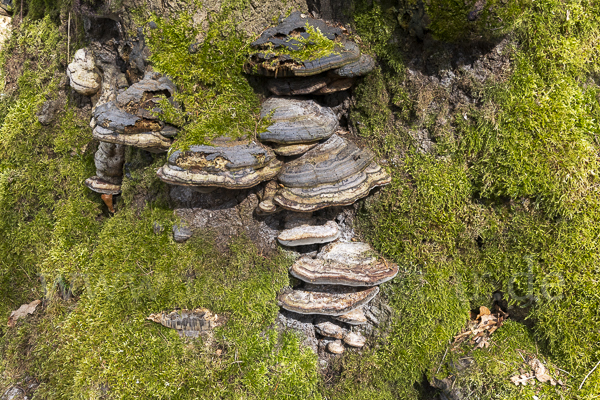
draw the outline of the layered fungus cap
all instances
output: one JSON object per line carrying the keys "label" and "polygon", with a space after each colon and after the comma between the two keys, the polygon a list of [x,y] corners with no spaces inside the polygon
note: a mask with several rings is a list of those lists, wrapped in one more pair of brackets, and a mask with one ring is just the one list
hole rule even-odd
{"label": "layered fungus cap", "polygon": [[174,84],[167,78],[155,73],[147,73],[143,80],[138,82],[117,96],[116,101],[110,101],[95,108],[93,115],[95,123],[93,134],[94,138],[106,142],[132,146],[155,152],[167,151],[173,142],[171,138],[178,133],[178,129],[161,121],[157,117],[160,113],[159,100],[163,97],[173,102],[172,96],[176,89]]}
{"label": "layered fungus cap", "polygon": [[187,186],[213,186],[234,189],[239,189],[252,187],[263,181],[273,179],[280,170],[282,162],[277,160],[272,150],[259,144],[245,140],[232,140],[228,138],[222,137],[212,141],[213,146],[203,145],[192,146],[187,150],[179,150],[174,152],[169,156],[167,164],[158,170],[159,178],[169,184]]}
{"label": "layered fungus cap", "polygon": [[360,56],[360,50],[356,44],[346,39],[341,28],[328,25],[323,21],[311,18],[299,12],[294,12],[288,17],[280,21],[279,25],[267,29],[250,45],[254,50],[244,67],[245,71],[250,74],[278,77],[309,76],[340,67],[359,60]]}
{"label": "layered fungus cap", "polygon": [[302,257],[295,262],[290,269],[290,274],[303,281],[315,284],[328,284],[354,286],[375,286],[394,278],[398,272],[398,266],[376,256],[375,252],[367,243],[357,242],[335,242],[324,247],[319,253],[316,258]]}
{"label": "layered fungus cap", "polygon": [[272,123],[266,130],[258,134],[260,140],[284,145],[313,143],[330,137],[338,127],[338,119],[334,112],[328,107],[321,106],[312,100],[289,98],[291,97],[271,97],[263,103],[260,114],[262,118],[269,117]]}
{"label": "layered fungus cap", "polygon": [[351,311],[368,303],[380,291],[378,286],[368,288],[331,285],[311,285],[307,284],[302,288],[281,293],[278,297],[278,304],[283,308],[290,311],[302,314],[314,314],[336,316],[346,314]]}
{"label": "layered fungus cap", "polygon": [[368,150],[360,149],[352,143],[336,135],[332,135],[327,141],[321,143],[298,158],[286,164],[282,170],[278,178],[283,187],[278,191],[274,198],[274,202],[285,209],[302,212],[309,212],[318,210],[326,207],[348,205],[365,196],[375,187],[390,183],[391,178],[378,164],[373,161],[374,155]]}
{"label": "layered fungus cap", "polygon": [[78,93],[87,96],[91,96],[98,92],[100,88],[102,80],[99,72],[95,64],[95,58],[93,52],[85,47],[76,51],[73,62],[70,63],[67,68],[67,74],[70,80],[70,86]]}
{"label": "layered fungus cap", "polygon": [[391,183],[391,178],[388,173],[384,170],[376,163],[372,162],[365,170],[334,183],[328,183],[313,187],[284,187],[279,190],[273,199],[274,203],[285,209],[300,212],[310,212],[333,206],[342,206],[352,204],[359,199],[367,196],[371,189]]}

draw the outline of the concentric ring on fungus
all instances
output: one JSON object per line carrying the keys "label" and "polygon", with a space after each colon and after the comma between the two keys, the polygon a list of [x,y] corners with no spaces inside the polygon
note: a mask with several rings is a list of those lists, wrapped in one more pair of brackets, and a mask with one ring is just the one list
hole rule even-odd
{"label": "concentric ring on fungus", "polygon": [[373,161],[364,171],[332,184],[326,184],[310,188],[291,188],[285,187],[280,189],[274,198],[274,202],[283,208],[289,210],[301,212],[309,212],[332,206],[342,206],[352,204],[359,199],[368,195],[371,190],[376,187],[385,185],[391,183],[391,178],[387,172]]}
{"label": "concentric ring on fungus", "polygon": [[314,187],[328,183],[334,183],[356,174],[363,170],[372,162],[374,155],[370,150],[358,148],[355,144],[334,134],[329,139],[310,150],[300,157],[284,165],[278,179],[285,187],[300,187],[305,188]]}
{"label": "concentric ring on fungus", "polygon": [[302,314],[314,314],[336,316],[345,314],[371,301],[375,295],[379,292],[379,287],[362,288],[332,285],[308,285],[304,288],[284,292],[278,296],[278,304],[283,308],[290,311]]}
{"label": "concentric ring on fungus", "polygon": [[[281,21],[278,25],[265,30],[258,39],[251,43],[251,47],[255,52],[244,65],[244,71],[249,74],[277,77],[308,76],[315,75],[327,70],[334,69],[359,60],[360,56],[360,50],[357,44],[347,40],[339,27],[333,27],[321,20],[311,18],[299,12],[295,12]],[[294,52],[305,48],[303,41],[310,40],[310,36],[306,29],[307,25],[334,43],[333,51],[329,54],[313,60],[298,60],[293,57]],[[312,45],[309,41],[308,46]]]}
{"label": "concentric ring on fungus", "polygon": [[398,272],[398,266],[378,257],[369,244],[361,242],[335,242],[324,246],[314,259],[306,256],[298,259],[290,269],[290,274],[300,280],[314,284],[328,284],[354,286],[375,286],[394,278]]}
{"label": "concentric ring on fungus", "polygon": [[163,136],[158,132],[146,132],[131,134],[120,134],[100,126],[96,126],[93,131],[93,137],[100,141],[137,147],[152,152],[163,152],[168,150],[174,141]]}
{"label": "concentric ring on fungus", "polygon": [[232,140],[223,136],[212,141],[213,146],[205,145],[191,146],[189,150],[178,150],[169,156],[168,163],[158,170],[159,178],[169,184],[186,186],[221,187],[232,189],[242,189],[252,187],[263,181],[272,179],[277,175],[282,165],[271,149],[254,142],[250,142],[246,140]]}
{"label": "concentric ring on fungus", "polygon": [[269,117],[272,123],[265,131],[258,134],[259,140],[287,145],[312,143],[330,137],[338,127],[338,119],[335,113],[328,107],[321,106],[312,100],[298,99],[287,97],[271,97],[262,104],[260,118]]}
{"label": "concentric ring on fungus", "polygon": [[266,166],[257,170],[250,168],[245,168],[241,170],[233,171],[210,172],[206,171],[195,171],[179,169],[176,166],[166,165],[160,168],[157,173],[160,179],[168,184],[184,186],[214,186],[232,189],[243,189],[252,187],[263,181],[273,179],[278,173],[283,162],[275,159]]}

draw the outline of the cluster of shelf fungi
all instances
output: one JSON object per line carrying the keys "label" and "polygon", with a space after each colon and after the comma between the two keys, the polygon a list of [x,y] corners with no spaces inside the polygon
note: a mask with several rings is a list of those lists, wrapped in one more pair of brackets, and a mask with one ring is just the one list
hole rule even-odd
{"label": "cluster of shelf fungi", "polygon": [[[277,237],[280,244],[289,248],[317,244],[322,245],[315,257],[300,254],[289,273],[302,282],[299,287],[282,291],[277,298],[280,307],[290,312],[320,317],[314,320],[315,331],[326,339],[326,350],[339,355],[346,346],[362,347],[367,339],[351,327],[366,324],[365,306],[378,294],[380,284],[393,278],[399,268],[379,257],[367,243],[340,240],[340,228],[334,220],[318,226],[312,212],[328,207],[349,205],[368,195],[373,188],[388,184],[392,179],[376,162],[370,150],[359,147],[341,134],[338,118],[331,108],[323,106],[311,98],[349,89],[357,78],[372,71],[375,60],[360,52],[358,45],[347,38],[342,29],[296,12],[263,32],[251,46],[253,51],[244,67],[246,73],[266,77],[266,86],[273,95],[262,104],[261,115],[272,122],[268,128],[257,135],[259,142],[245,139],[215,138],[210,145],[200,145],[172,152],[157,174],[167,184],[193,187],[198,196],[218,188],[245,189],[261,184],[265,186],[256,213],[262,215],[288,210],[284,229]],[[152,152],[167,152],[172,145],[179,129],[160,120],[159,98],[172,102],[176,87],[168,78],[148,71],[141,80],[128,87],[122,83],[119,73],[90,49],[80,49],[68,68],[70,83],[74,90],[87,96],[96,96],[91,123],[94,138],[101,142],[95,155],[96,175],[84,181],[90,189],[101,194],[110,211],[114,212],[112,197],[120,193],[124,158],[124,146],[133,146]],[[205,309],[151,315],[151,320],[179,330],[182,335],[194,336],[194,332],[215,326],[216,317]],[[319,58],[299,62],[289,55],[310,40],[310,27],[320,32],[334,43],[334,51]],[[197,322],[206,318],[213,318],[212,322]]]}

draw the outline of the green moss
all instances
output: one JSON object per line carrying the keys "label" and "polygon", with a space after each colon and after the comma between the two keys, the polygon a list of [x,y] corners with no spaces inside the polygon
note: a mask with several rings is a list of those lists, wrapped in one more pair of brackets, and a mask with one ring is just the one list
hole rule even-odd
{"label": "green moss", "polygon": [[[174,147],[181,149],[197,144],[203,144],[218,136],[237,138],[244,137],[253,138],[262,125],[259,117],[260,107],[259,100],[242,71],[249,39],[237,31],[227,10],[223,10],[211,23],[201,43],[194,44],[199,31],[192,25],[191,15],[183,13],[174,20],[169,20],[157,16],[153,18],[159,28],[148,32],[148,42],[152,52],[151,61],[157,70],[170,76],[179,89],[174,98],[182,105],[180,110],[163,101],[165,120],[183,128],[178,137]],[[192,54],[189,50],[191,45],[196,45],[196,51]]]}
{"label": "green moss", "polygon": [[[540,354],[533,336],[524,325],[509,320],[495,332],[489,342],[489,348],[473,350],[473,345],[464,345],[460,348],[450,350],[440,371],[437,375],[439,380],[449,376],[455,378],[452,386],[472,398],[483,399],[513,399],[532,398],[534,395],[541,399],[563,398],[575,389],[576,383],[566,374],[560,371]],[[548,373],[556,379],[560,379],[565,386],[553,386],[549,383],[539,383],[535,385],[517,386],[510,381],[511,376],[520,375],[520,369],[530,373],[531,369],[524,360],[534,359],[538,359],[546,366]]]}
{"label": "green moss", "polygon": [[[403,398],[422,396],[413,384],[434,376],[447,344],[467,317],[465,310],[489,304],[492,291],[503,289],[516,314],[521,306],[531,308],[528,317],[533,327],[530,331],[514,322],[494,334],[506,345],[477,353],[477,366],[465,376],[461,384],[476,391],[478,398],[521,398],[532,393],[530,389],[518,389],[505,380],[512,373],[518,349],[534,354],[573,374],[563,391],[548,386],[538,393],[551,398],[592,398],[598,390],[600,375],[592,374],[579,392],[578,386],[600,357],[597,350],[600,302],[592,294],[598,278],[598,250],[597,155],[598,86],[595,77],[597,73],[598,11],[591,2],[562,2],[550,0],[527,5],[509,30],[519,44],[513,55],[511,74],[498,84],[488,83],[481,92],[472,94],[484,105],[451,115],[457,140],[440,141],[429,156],[419,154],[402,126],[417,130],[427,128],[437,116],[424,111],[414,90],[427,90],[405,86],[402,65],[395,64],[384,42],[379,42],[376,33],[397,30],[384,5],[361,10],[357,17],[358,33],[380,57],[382,71],[371,74],[357,89],[357,101],[351,119],[389,165],[394,180],[377,198],[367,202],[361,219],[367,237],[405,269],[403,290],[394,291],[398,277],[385,292],[399,316],[399,325],[367,357],[353,360],[338,388],[341,396],[367,397],[376,391]],[[447,40],[462,34],[460,29],[443,33]],[[435,102],[444,100],[433,93]],[[497,366],[500,361],[512,367]]]}
{"label": "green moss", "polygon": [[338,54],[336,47],[336,43],[323,35],[319,28],[315,28],[307,22],[305,26],[305,32],[309,35],[306,38],[301,36],[289,38],[287,42],[294,41],[298,49],[292,50],[286,47],[282,47],[275,49],[271,46],[268,49],[252,51],[251,54],[266,52],[274,54],[276,56],[288,55],[297,62],[311,61],[334,54]]}

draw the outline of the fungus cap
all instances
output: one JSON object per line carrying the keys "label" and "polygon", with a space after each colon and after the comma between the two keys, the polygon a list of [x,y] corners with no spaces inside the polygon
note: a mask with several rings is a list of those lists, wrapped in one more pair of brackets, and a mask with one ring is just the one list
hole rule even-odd
{"label": "fungus cap", "polygon": [[318,225],[314,226],[308,225],[304,225],[289,229],[285,229],[278,235],[277,239],[282,245],[289,246],[297,246],[314,244],[327,243],[338,239],[340,235],[339,226],[333,221],[329,221],[324,225]]}
{"label": "fungus cap", "polygon": [[261,118],[269,117],[273,123],[263,132],[258,134],[259,139],[264,141],[290,145],[291,144],[310,143],[328,138],[334,133],[338,126],[338,120],[336,114],[328,107],[323,107],[312,100],[298,99],[287,97],[271,97],[264,102],[261,109]]}
{"label": "fungus cap", "polygon": [[306,285],[304,288],[285,292],[278,296],[278,304],[283,308],[290,311],[302,314],[315,314],[336,316],[345,314],[369,302],[380,290],[377,286],[366,288],[331,285]]}
{"label": "fungus cap", "polygon": [[370,150],[358,148],[355,144],[334,134],[326,141],[321,143],[298,158],[284,165],[278,179],[285,187],[294,188],[307,188],[316,187],[323,184],[332,184],[343,180],[364,170],[372,162],[374,155]]}
{"label": "fungus cap", "polygon": [[337,182],[329,184],[325,184],[314,187],[304,188],[292,188],[284,187],[280,189],[274,198],[274,202],[285,209],[300,212],[310,212],[333,206],[342,206],[352,204],[359,199],[368,195],[371,190],[376,187],[385,185],[391,183],[391,178],[387,172],[373,161],[367,168],[359,173]]}

